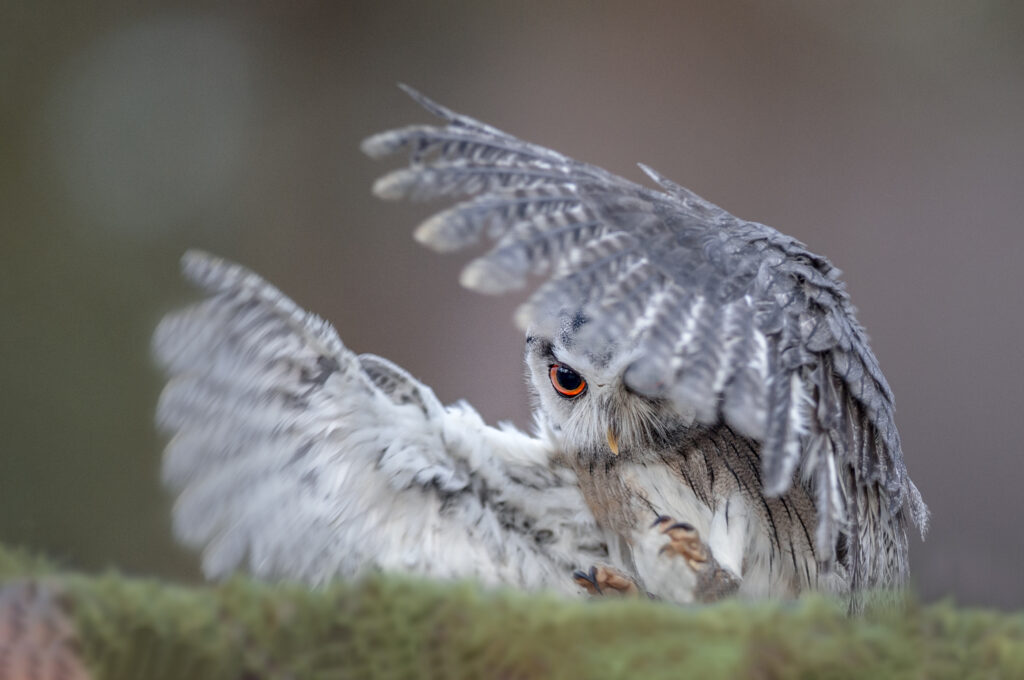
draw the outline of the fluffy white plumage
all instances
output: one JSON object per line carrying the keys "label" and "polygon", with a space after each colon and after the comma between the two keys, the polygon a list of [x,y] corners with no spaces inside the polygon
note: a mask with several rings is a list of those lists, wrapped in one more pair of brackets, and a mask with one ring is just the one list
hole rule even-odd
{"label": "fluffy white plumage", "polygon": [[192,251],[183,258],[184,273],[212,297],[162,320],[154,339],[155,355],[171,376],[158,404],[158,424],[173,435],[164,458],[164,482],[178,497],[174,514],[174,531],[185,544],[203,549],[204,572],[215,579],[241,567],[265,578],[294,578],[317,584],[372,567],[530,587],[558,586],[574,588],[566,575],[575,566],[600,554],[596,529],[570,473],[548,466],[551,443],[510,429],[489,428],[467,404],[443,408],[431,391],[385,359],[347,351],[330,325],[300,309],[258,276],[209,255]]}

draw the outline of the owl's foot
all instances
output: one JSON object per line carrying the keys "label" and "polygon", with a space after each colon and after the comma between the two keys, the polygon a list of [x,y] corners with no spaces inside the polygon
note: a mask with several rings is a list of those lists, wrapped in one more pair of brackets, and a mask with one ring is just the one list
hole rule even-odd
{"label": "owl's foot", "polygon": [[688,597],[679,597],[680,602],[691,599],[702,602],[711,602],[732,594],[738,589],[740,580],[738,576],[720,566],[706,543],[700,538],[700,534],[691,524],[684,522],[676,522],[673,518],[663,515],[658,517],[651,526],[651,530],[669,540],[659,548],[658,555],[660,559],[682,557],[696,578]]}
{"label": "owl's foot", "polygon": [[615,569],[603,566],[592,566],[588,572],[576,571],[572,575],[576,583],[587,590],[590,595],[598,595],[617,594],[627,596],[635,596],[639,594],[639,590],[634,581]]}
{"label": "owl's foot", "polygon": [[656,519],[651,528],[669,539],[667,543],[660,548],[659,555],[678,556],[683,557],[691,568],[696,572],[704,571],[709,565],[710,552],[707,546],[701,539],[699,533],[691,524],[684,522],[676,522],[670,517],[662,515]]}

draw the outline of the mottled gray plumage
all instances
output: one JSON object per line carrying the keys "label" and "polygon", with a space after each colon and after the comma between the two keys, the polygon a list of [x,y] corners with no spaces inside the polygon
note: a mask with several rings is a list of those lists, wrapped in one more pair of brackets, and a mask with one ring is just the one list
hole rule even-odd
{"label": "mottled gray plumage", "polygon": [[741,220],[642,165],[664,191],[655,191],[512,136],[439,105],[405,87],[420,104],[447,123],[444,127],[418,125],[376,135],[364,141],[363,150],[373,158],[408,149],[413,162],[376,182],[375,191],[380,197],[421,199],[472,194],[478,196],[430,218],[415,233],[420,242],[446,252],[477,243],[484,236],[495,242],[490,252],[468,264],[460,280],[470,288],[493,294],[524,286],[531,273],[548,277],[516,317],[524,329],[581,304],[591,321],[583,344],[615,342],[639,348],[640,358],[625,370],[624,384],[638,394],[665,399],[707,425],[722,421],[759,444],[765,496],[777,496],[789,490],[794,474],[813,491],[817,508],[816,549],[829,562],[842,535],[848,544],[852,586],[900,583],[907,573],[907,516],[924,532],[928,511],[907,473],[893,416],[893,398],[834,266],[801,243],[765,225]]}
{"label": "mottled gray plumage", "polygon": [[851,594],[868,587],[897,587],[907,578],[907,527],[911,520],[924,532],[928,513],[904,466],[891,395],[835,269],[828,261],[767,226],[738,219],[645,167],[662,190],[652,190],[501,132],[407,91],[445,125],[419,125],[372,136],[362,146],[373,157],[409,150],[412,162],[378,181],[374,191],[385,198],[470,197],[422,223],[415,235],[437,250],[457,250],[488,238],[494,247],[464,268],[462,283],[487,294],[524,287],[535,274],[542,282],[516,317],[527,333],[526,359],[536,406],[537,434],[487,426],[466,403],[443,407],[427,387],[384,358],[348,351],[330,324],[304,311],[257,275],[212,256],[192,251],[183,260],[184,275],[203,289],[207,299],[163,319],[154,337],[154,354],[170,378],[157,408],[158,425],[172,436],[164,458],[164,481],[177,496],[174,531],[186,544],[203,549],[204,570],[214,578],[244,566],[257,575],[318,583],[373,567],[568,592],[643,591],[670,601],[711,600],[725,595],[790,596],[811,588]]}

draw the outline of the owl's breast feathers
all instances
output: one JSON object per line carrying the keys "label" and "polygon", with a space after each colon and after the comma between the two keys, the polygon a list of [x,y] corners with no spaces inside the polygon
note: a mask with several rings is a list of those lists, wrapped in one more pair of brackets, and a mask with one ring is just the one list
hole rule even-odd
{"label": "owl's breast feathers", "polygon": [[672,446],[599,457],[585,454],[571,459],[586,501],[600,526],[627,546],[624,568],[637,574],[648,590],[655,593],[659,588],[644,571],[644,559],[635,553],[647,549],[642,545],[654,519],[666,515],[681,519],[694,526],[723,567],[730,568],[740,580],[739,593],[756,597],[794,595],[806,589],[840,590],[845,579],[845,555],[825,574],[812,537],[816,519],[813,499],[804,485],[795,480],[786,494],[771,498],[764,496],[757,445],[723,425],[686,429]]}

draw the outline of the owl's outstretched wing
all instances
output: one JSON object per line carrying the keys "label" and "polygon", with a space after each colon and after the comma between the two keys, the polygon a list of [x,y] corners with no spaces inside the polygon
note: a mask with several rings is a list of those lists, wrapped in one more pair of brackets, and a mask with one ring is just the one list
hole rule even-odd
{"label": "owl's outstretched wing", "polygon": [[186,545],[204,549],[203,566],[208,577],[220,577],[241,566],[261,577],[298,579],[315,584],[372,567],[443,577],[472,577],[486,582],[573,590],[571,570],[591,563],[600,553],[593,522],[570,472],[548,465],[548,444],[514,430],[488,427],[466,404],[444,408],[429,389],[386,359],[349,352],[328,323],[304,311],[255,274],[204,253],[190,252],[183,259],[183,274],[207,292],[207,299],[163,319],[154,336],[154,353],[170,379],[158,402],[157,423],[172,436],[165,453],[163,474],[166,485],[178,495],[174,511],[174,531]]}
{"label": "owl's outstretched wing", "polygon": [[[447,123],[443,126],[417,125],[372,136],[363,143],[364,152],[376,158],[404,149],[411,153],[411,165],[382,177],[373,188],[385,199],[476,196],[426,220],[414,233],[419,241],[439,251],[456,250],[489,238],[494,247],[465,267],[460,280],[469,288],[492,294],[522,287],[533,274],[546,278],[516,316],[524,328],[563,311],[584,307],[594,339],[639,347],[641,357],[624,374],[626,385],[640,394],[668,399],[708,424],[722,420],[762,444],[763,486],[769,495],[785,492],[798,472],[816,494],[820,519],[816,539],[819,555],[833,555],[841,532],[851,540],[855,586],[897,581],[905,572],[907,514],[924,530],[928,512],[906,471],[893,415],[893,399],[835,267],[800,243],[767,226],[741,220],[641,165],[664,191],[652,190],[515,137],[439,105],[405,87],[415,100]],[[885,552],[895,552],[899,574],[884,574]]]}

